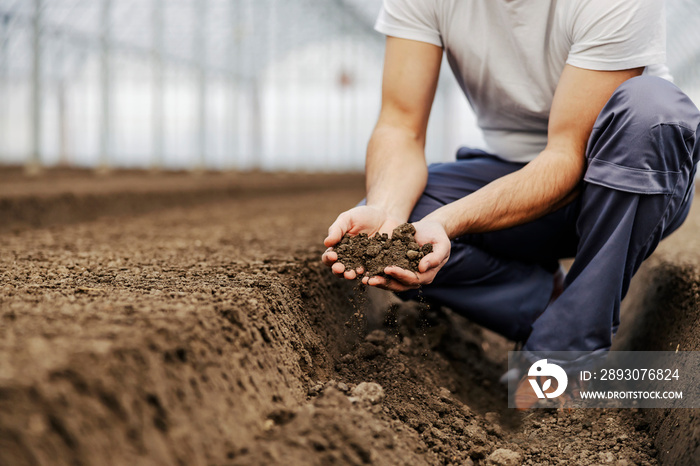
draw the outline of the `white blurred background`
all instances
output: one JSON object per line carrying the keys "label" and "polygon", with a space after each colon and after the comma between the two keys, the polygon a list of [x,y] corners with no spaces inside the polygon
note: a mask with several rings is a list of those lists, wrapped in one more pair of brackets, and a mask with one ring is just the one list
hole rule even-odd
{"label": "white blurred background", "polygon": [[[343,171],[363,169],[365,147],[379,110],[384,37],[372,30],[382,0],[0,0],[0,164],[136,168],[313,171]],[[460,145],[479,147],[483,143],[467,103],[445,65],[430,122],[427,152],[429,161],[451,160]],[[668,62],[678,85],[700,103],[700,0],[668,0]]]}

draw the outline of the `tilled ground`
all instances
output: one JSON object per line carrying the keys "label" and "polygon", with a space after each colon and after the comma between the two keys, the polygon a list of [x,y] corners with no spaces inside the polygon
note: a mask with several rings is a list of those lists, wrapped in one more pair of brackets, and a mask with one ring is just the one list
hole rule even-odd
{"label": "tilled ground", "polygon": [[419,304],[388,305],[330,274],[319,262],[325,230],[339,211],[353,205],[361,195],[360,187],[277,193],[163,210],[142,215],[4,232],[0,242],[0,464],[285,464],[406,464],[657,464],[648,419],[638,412],[610,410],[544,411],[521,414],[506,409],[505,389],[497,383],[512,345],[448,312],[426,310]]}

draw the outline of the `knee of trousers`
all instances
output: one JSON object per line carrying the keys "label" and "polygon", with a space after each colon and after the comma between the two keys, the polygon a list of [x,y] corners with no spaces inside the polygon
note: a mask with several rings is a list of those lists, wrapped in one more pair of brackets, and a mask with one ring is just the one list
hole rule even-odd
{"label": "knee of trousers", "polygon": [[684,189],[690,180],[693,164],[697,162],[700,146],[697,142],[700,123],[700,112],[685,94],[673,84],[658,77],[640,76],[626,81],[617,88],[597,118],[587,148],[587,169],[584,179],[588,182],[619,190],[641,194],[672,194],[680,189]]}

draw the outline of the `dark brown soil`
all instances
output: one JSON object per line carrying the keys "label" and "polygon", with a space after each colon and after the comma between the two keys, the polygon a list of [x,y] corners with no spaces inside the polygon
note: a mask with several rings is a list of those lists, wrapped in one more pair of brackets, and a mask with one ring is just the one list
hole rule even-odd
{"label": "dark brown soil", "polygon": [[344,265],[348,270],[364,269],[364,276],[383,276],[385,267],[396,266],[417,272],[420,260],[432,251],[432,244],[428,243],[420,247],[415,239],[415,229],[413,225],[405,223],[394,229],[391,236],[384,234],[377,234],[370,237],[364,233],[354,236],[346,234],[334,249],[338,255],[338,261]]}
{"label": "dark brown soil", "polygon": [[[653,256],[645,262],[634,280],[623,309],[623,322],[614,349],[623,350],[667,351],[700,351],[700,234],[700,208],[696,192],[696,201],[690,216],[682,228],[660,244]],[[659,460],[663,464],[699,464],[700,452],[700,409],[651,409],[644,411],[644,418],[653,432]]]}
{"label": "dark brown soil", "polygon": [[17,231],[29,227],[44,227],[54,225],[62,225],[93,220],[101,216],[122,217],[137,214],[142,214],[173,206],[183,207],[218,201],[229,198],[246,199],[255,196],[286,194],[333,188],[345,188],[357,185],[356,175],[340,174],[327,174],[323,177],[305,174],[245,172],[165,172],[128,170],[99,174],[86,170],[58,169],[47,171],[31,177],[23,176],[21,169],[2,168],[0,172],[0,231]]}
{"label": "dark brown soil", "polygon": [[[363,194],[359,175],[353,188],[300,189],[232,198],[117,218],[99,212],[86,212],[94,220],[32,229],[25,227],[0,234],[0,464],[164,464],[301,465],[652,464],[665,454],[654,447],[654,434],[671,428],[670,423],[658,426],[643,413],[627,410],[536,411],[522,415],[506,408],[506,389],[498,384],[511,343],[445,310],[430,309],[415,303],[403,304],[378,291],[353,291],[353,284],[333,276],[319,261],[326,229],[340,209],[352,207]],[[116,190],[103,201],[116,203],[106,213],[117,211],[124,197]],[[676,453],[677,464],[692,464],[692,457]]]}

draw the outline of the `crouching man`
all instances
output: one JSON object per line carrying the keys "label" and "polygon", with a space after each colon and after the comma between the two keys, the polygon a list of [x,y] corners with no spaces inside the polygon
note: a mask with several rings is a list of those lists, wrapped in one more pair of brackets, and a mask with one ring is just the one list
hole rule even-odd
{"label": "crouching man", "polygon": [[[404,298],[414,297],[421,286],[423,295],[515,341],[523,342],[526,355],[546,351],[578,351],[594,354],[607,351],[619,323],[620,302],[626,293],[632,276],[660,242],[685,220],[693,197],[696,166],[700,157],[700,112],[671,81],[665,62],[665,3],[655,0],[510,1],[506,0],[385,0],[375,28],[387,36],[381,112],[366,153],[366,202],[340,215],[329,229],[323,261],[338,275],[353,280],[359,271],[346,269],[332,249],[345,233],[387,233],[406,220],[414,224],[418,243],[433,243],[433,252],[422,259],[418,274],[391,266],[385,270],[387,277],[363,278],[365,284],[397,292]],[[426,166],[424,152],[426,129],[444,52],[458,82],[473,107],[489,150],[460,149],[455,162]],[[560,275],[559,258],[576,257],[565,279]]]}

